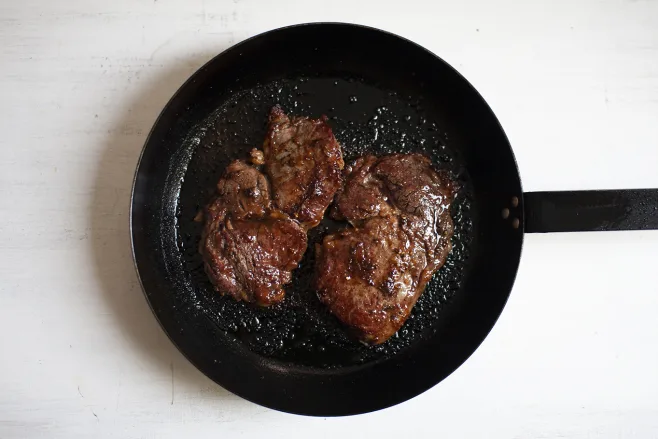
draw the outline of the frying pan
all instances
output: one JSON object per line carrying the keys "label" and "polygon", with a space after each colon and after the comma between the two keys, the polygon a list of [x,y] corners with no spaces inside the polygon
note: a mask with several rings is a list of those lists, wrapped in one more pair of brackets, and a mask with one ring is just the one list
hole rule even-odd
{"label": "frying pan", "polygon": [[[512,149],[500,124],[482,97],[455,69],[425,49],[396,35],[358,25],[317,23],[287,27],[259,35],[234,46],[207,63],[186,82],[165,107],[145,143],[134,180],[131,211],[131,229],[134,260],[145,295],[157,319],[174,344],[202,372],[229,391],[261,405],[291,413],[322,416],[352,415],[385,408],[412,398],[440,382],[462,364],[483,341],[501,313],[512,288],[520,258],[524,233],[658,229],[658,189],[524,193]],[[268,110],[278,103],[290,114],[328,117],[348,161],[364,153],[421,151],[433,159],[436,167],[448,170],[464,187],[451,209],[456,229],[451,257],[430,283],[404,327],[386,344],[370,348],[355,342],[319,303],[313,290],[313,251],[307,251],[282,304],[265,309],[238,303],[215,292],[205,276],[197,249],[201,225],[193,220],[197,212],[210,200],[217,180],[230,160],[246,157],[249,150],[260,145],[264,137]],[[327,233],[345,225],[326,220],[309,234],[310,248]]]}

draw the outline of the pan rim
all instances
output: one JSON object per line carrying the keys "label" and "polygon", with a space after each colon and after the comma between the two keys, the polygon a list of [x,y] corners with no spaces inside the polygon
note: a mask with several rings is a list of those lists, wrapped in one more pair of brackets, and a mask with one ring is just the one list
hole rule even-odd
{"label": "pan rim", "polygon": [[[128,220],[130,237],[131,253],[136,274],[144,297],[158,323],[168,338],[178,351],[205,376],[227,391],[253,403],[275,410],[298,415],[330,417],[339,416],[349,416],[374,412],[388,408],[412,399],[426,392],[447,378],[458,369],[478,350],[493,328],[504,311],[516,279],[522,256],[525,232],[524,221],[519,224],[520,237],[519,256],[515,265],[510,271],[511,281],[509,291],[505,294],[501,309],[484,335],[471,351],[448,373],[412,396],[397,397],[395,401],[379,404],[374,408],[368,408],[339,413],[313,410],[291,410],[260,400],[256,396],[247,394],[226,383],[221,384],[209,375],[174,339],[163,323],[148,296],[138,264],[135,243],[134,216],[136,187],[145,153],[156,129],[160,124],[163,117],[174,101],[195,81],[198,74],[221,57],[233,52],[237,52],[250,42],[280,32],[292,29],[317,26],[356,28],[393,37],[430,55],[445,66],[471,89],[491,113],[509,149],[518,178],[519,190],[519,209],[523,210],[524,201],[522,183],[517,160],[508,138],[500,122],[487,102],[473,85],[458,71],[447,62],[430,50],[415,42],[397,34],[371,26],[346,22],[319,21],[294,24],[268,30],[245,39],[222,51],[203,64],[182,83],[163,107],[146,137],[138,158],[132,182]],[[315,372],[322,375],[323,371],[319,370]],[[367,367],[366,364],[355,368]]]}

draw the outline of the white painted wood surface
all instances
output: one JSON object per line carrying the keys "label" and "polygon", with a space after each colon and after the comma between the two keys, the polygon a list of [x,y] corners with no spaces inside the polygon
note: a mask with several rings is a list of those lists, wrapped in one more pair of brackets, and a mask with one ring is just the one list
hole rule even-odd
{"label": "white painted wood surface", "polygon": [[188,75],[218,52],[247,37],[272,28],[304,21],[349,21],[380,27],[413,39],[443,57],[471,81],[495,110],[515,149],[527,190],[594,188],[658,187],[658,2],[609,0],[549,1],[371,1],[337,0],[321,2],[232,0],[25,0],[0,2],[0,414],[0,438],[250,438],[353,437],[359,432],[379,437],[490,438],[658,438],[658,232],[528,236],[517,283],[506,310],[491,335],[468,362],[439,386],[400,406],[369,415],[329,420],[286,415],[253,405],[219,388],[186,362],[165,337],[145,303],[132,266],[128,232],[129,191],[136,161],[147,133],[163,105]]}

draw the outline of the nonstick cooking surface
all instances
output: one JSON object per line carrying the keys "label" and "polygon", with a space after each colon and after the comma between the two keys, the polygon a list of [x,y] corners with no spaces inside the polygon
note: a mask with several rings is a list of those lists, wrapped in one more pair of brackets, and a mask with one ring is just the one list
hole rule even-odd
{"label": "nonstick cooking surface", "polygon": [[[331,76],[309,77],[298,76],[274,81],[246,90],[235,91],[225,102],[219,102],[215,112],[191,131],[182,147],[189,159],[186,169],[178,170],[183,177],[177,208],[177,238],[181,260],[191,287],[186,291],[194,308],[227,334],[231,334],[256,354],[303,366],[327,368],[355,365],[384,359],[430,335],[453,296],[459,292],[465,273],[473,236],[473,209],[470,183],[461,158],[450,149],[450,134],[442,131],[439,116],[421,95],[402,95],[360,78]],[[421,152],[433,159],[436,169],[448,169],[463,187],[451,208],[455,228],[452,250],[445,265],[436,274],[418,301],[408,321],[396,336],[380,346],[365,346],[349,336],[345,328],[319,303],[313,286],[314,266],[314,246],[327,234],[347,225],[327,218],[309,233],[309,247],[298,269],[293,272],[293,282],[285,287],[286,300],[267,309],[235,301],[216,292],[205,274],[198,248],[202,224],[194,221],[194,217],[213,197],[217,181],[232,160],[248,158],[248,152],[255,147],[260,148],[265,136],[269,110],[276,104],[281,105],[287,114],[317,117],[326,114],[336,137],[342,146],[346,164],[362,154]]]}

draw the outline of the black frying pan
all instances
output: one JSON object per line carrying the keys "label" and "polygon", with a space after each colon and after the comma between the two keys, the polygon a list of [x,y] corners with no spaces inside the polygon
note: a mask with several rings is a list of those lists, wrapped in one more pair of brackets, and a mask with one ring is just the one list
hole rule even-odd
{"label": "black frying pan", "polygon": [[[371,28],[342,24],[307,24],[268,32],[236,45],[207,63],[183,85],[163,110],[145,145],[134,181],[131,216],[133,252],[143,289],[157,319],[179,350],[206,375],[230,391],[259,404],[286,412],[323,416],[358,414],[383,408],[408,400],[435,385],[461,365],[475,350],[494,325],[510,293],[519,263],[524,232],[658,229],[658,190],[649,190],[523,193],[519,174],[509,142],[492,111],[474,88],[455,70],[427,50],[403,38]],[[337,321],[319,303],[312,288],[313,251],[307,252],[283,303],[267,309],[235,302],[214,292],[203,271],[197,248],[201,225],[193,220],[197,212],[211,198],[215,184],[227,164],[263,142],[268,109],[280,103],[288,113],[318,117],[326,113],[348,160],[364,153],[422,151],[461,182],[464,188],[451,209],[456,227],[451,256],[429,285],[403,329],[384,345],[369,348],[352,340]],[[309,234],[310,247],[328,232],[343,225],[326,220]]]}

